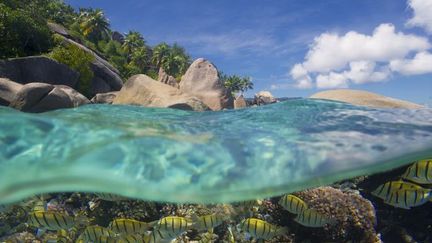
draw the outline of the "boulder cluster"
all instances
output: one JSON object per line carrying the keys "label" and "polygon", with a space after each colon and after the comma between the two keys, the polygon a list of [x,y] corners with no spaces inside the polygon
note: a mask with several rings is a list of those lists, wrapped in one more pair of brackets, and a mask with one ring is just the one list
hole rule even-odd
{"label": "boulder cluster", "polygon": [[[180,81],[169,75],[161,68],[157,81],[143,74],[132,76],[124,84],[115,68],[101,58],[95,53],[78,43],[75,43],[96,57],[91,66],[95,75],[90,84],[90,94],[94,98],[90,100],[78,92],[80,74],[67,66],[45,56],[39,56],[9,59],[0,61],[0,105],[7,106],[26,112],[43,112],[57,109],[78,107],[82,105],[94,103],[104,104],[135,105],[150,107],[172,108],[197,111],[211,110],[216,111],[226,109],[247,107],[247,103],[242,95],[234,99],[230,91],[224,87],[223,82],[220,78],[217,68],[210,61],[200,58],[194,61]],[[260,105],[273,103],[277,100],[267,91],[257,93],[253,104]]]}

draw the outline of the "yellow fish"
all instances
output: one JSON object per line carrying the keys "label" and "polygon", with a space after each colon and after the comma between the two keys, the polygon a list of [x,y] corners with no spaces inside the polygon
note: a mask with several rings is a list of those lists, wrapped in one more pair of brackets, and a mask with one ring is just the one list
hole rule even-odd
{"label": "yellow fish", "polygon": [[131,219],[114,219],[110,224],[108,228],[114,232],[121,234],[139,234],[139,233],[143,234],[147,232],[147,231],[150,227],[148,223],[143,222]]}
{"label": "yellow fish", "polygon": [[418,185],[400,180],[398,181],[390,181],[383,184],[378,187],[378,188],[371,192],[371,194],[377,197],[385,200],[389,198],[391,194],[399,190],[415,190],[420,189],[422,188]]}
{"label": "yellow fish", "polygon": [[156,230],[156,232],[161,239],[170,239],[178,237],[180,235],[185,232],[193,226],[193,221],[184,217],[172,216],[168,216],[163,218],[162,218],[158,221],[154,227]]}
{"label": "yellow fish", "polygon": [[257,239],[261,239],[268,240],[273,238],[273,237],[287,233],[287,228],[274,225],[262,220],[254,218],[249,218],[242,220],[238,227],[240,230],[248,233],[253,237]]}
{"label": "yellow fish", "polygon": [[330,223],[331,221],[326,217],[315,210],[313,209],[306,209],[294,219],[295,221],[304,226],[311,227],[322,227],[326,224]]}
{"label": "yellow fish", "polygon": [[77,225],[84,224],[88,222],[87,218],[81,216],[77,217],[68,216],[60,213],[52,212],[37,211],[29,214],[28,223],[31,226],[43,229],[49,230],[53,230],[70,229]]}
{"label": "yellow fish", "polygon": [[220,225],[224,222],[224,218],[222,215],[218,214],[209,214],[211,215],[196,216],[195,215],[193,219],[194,223],[194,228],[195,228],[199,230],[207,230],[212,229]]}
{"label": "yellow fish", "polygon": [[295,196],[290,194],[285,194],[279,201],[279,205],[280,205],[285,209],[291,213],[295,214],[299,214],[303,212],[304,210],[308,208],[307,204],[301,199]]}
{"label": "yellow fish", "polygon": [[85,242],[94,242],[105,239],[104,237],[112,238],[117,236],[118,235],[114,232],[106,228],[100,226],[94,225],[96,226],[90,226],[86,227],[82,234],[79,236],[78,240],[82,240]]}
{"label": "yellow fish", "polygon": [[432,194],[431,189],[427,189],[415,184],[409,182],[399,181],[390,181],[381,185],[375,190],[371,194],[382,199],[383,199],[385,203],[395,207],[409,209],[412,207],[419,206],[423,204],[432,199]]}
{"label": "yellow fish", "polygon": [[406,171],[402,176],[402,178],[421,184],[432,184],[432,159],[427,159],[429,160],[421,160],[408,167]]}
{"label": "yellow fish", "polygon": [[138,234],[134,234],[136,235],[130,235],[119,238],[118,238],[116,242],[119,243],[148,243],[148,239],[147,241],[146,238]]}

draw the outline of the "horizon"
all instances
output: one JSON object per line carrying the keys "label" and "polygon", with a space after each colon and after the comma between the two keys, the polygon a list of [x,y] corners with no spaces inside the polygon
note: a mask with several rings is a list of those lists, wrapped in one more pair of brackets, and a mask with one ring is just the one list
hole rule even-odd
{"label": "horizon", "polygon": [[154,1],[141,2],[132,0],[118,2],[67,0],[66,2],[75,8],[82,7],[102,8],[110,22],[112,29],[124,33],[133,30],[141,32],[148,44],[153,46],[161,42],[177,43],[184,47],[193,59],[203,57],[214,63],[223,73],[250,76],[255,85],[253,90],[246,92],[245,96],[249,97],[261,90],[267,90],[277,97],[306,97],[326,89],[345,88],[364,90],[425,105],[432,106],[432,57],[431,51],[432,18],[427,14],[432,8],[432,4],[424,0],[408,0],[352,1],[348,2],[340,0],[326,1],[299,1],[281,2],[269,4],[261,1],[223,1],[203,3],[195,0],[158,2]]}

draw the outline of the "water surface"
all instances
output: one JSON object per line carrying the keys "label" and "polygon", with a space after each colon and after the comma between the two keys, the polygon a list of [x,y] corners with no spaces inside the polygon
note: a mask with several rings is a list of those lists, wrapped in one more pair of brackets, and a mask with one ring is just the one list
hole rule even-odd
{"label": "water surface", "polygon": [[297,99],[261,107],[217,112],[192,112],[170,109],[147,108],[132,106],[91,105],[40,114],[24,113],[0,106],[0,203],[11,202],[37,193],[75,191],[116,193],[135,198],[158,201],[204,203],[237,201],[272,196],[326,184],[356,176],[388,170],[421,159],[432,156],[432,109],[414,110],[374,109],[321,100]]}

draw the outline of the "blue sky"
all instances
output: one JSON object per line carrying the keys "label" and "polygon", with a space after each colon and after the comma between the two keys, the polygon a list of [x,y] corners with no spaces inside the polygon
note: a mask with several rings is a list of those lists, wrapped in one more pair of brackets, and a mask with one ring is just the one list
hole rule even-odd
{"label": "blue sky", "polygon": [[[142,33],[148,44],[153,45],[163,41],[170,43],[176,42],[185,47],[193,58],[204,57],[210,60],[224,73],[251,76],[255,84],[255,89],[246,95],[250,96],[260,90],[269,90],[276,96],[308,96],[323,89],[345,87],[367,90],[420,103],[432,105],[432,62],[429,69],[430,54],[432,39],[430,19],[419,11],[432,5],[425,0],[412,0],[415,4],[406,0],[286,0],[221,0],[213,1],[191,0],[142,1],[134,0],[111,1],[97,0],[90,1],[78,0],[65,1],[75,7],[91,7],[103,9],[110,21],[112,28],[121,32],[136,30]],[[314,62],[314,60],[334,61],[337,57],[341,59],[342,66],[329,65]],[[362,55],[362,48],[376,50],[379,55]],[[391,32],[388,39],[378,37],[388,35],[373,34],[380,25],[383,33]],[[361,74],[348,67],[357,63],[360,67]],[[366,40],[371,37],[371,43],[363,47],[362,37]],[[388,43],[401,43],[381,52],[381,48],[387,49]],[[293,67],[297,64],[303,67],[293,74]],[[345,34],[350,31],[355,33],[354,37]],[[411,23],[407,23],[416,15],[416,19]],[[338,45],[346,47],[342,50],[338,50]],[[325,33],[334,38],[324,38]],[[359,53],[350,55],[357,49]],[[310,52],[310,60],[305,56]],[[407,50],[399,52],[397,48]],[[418,12],[413,11],[416,6]]]}

